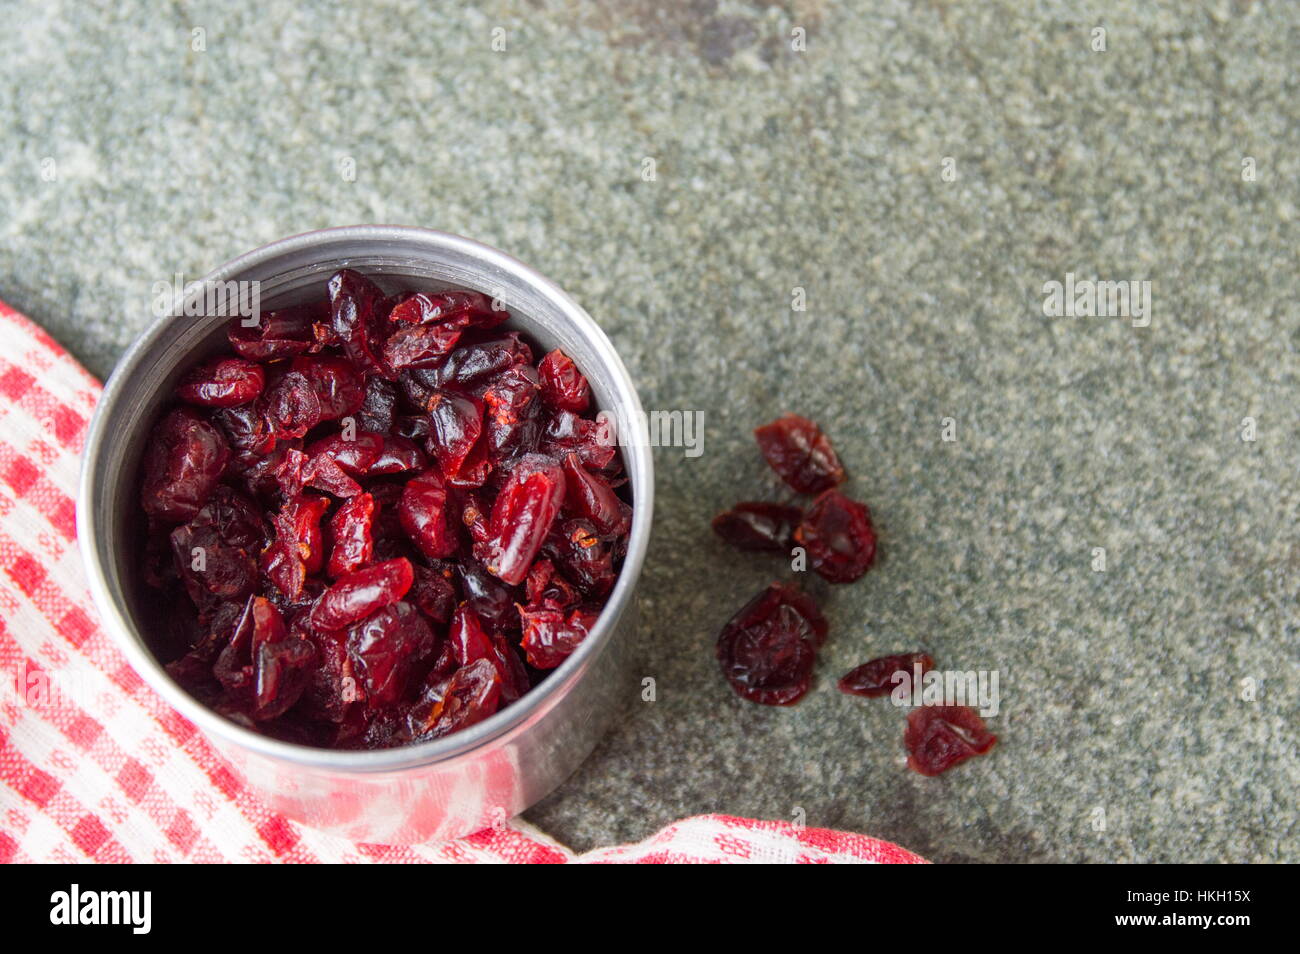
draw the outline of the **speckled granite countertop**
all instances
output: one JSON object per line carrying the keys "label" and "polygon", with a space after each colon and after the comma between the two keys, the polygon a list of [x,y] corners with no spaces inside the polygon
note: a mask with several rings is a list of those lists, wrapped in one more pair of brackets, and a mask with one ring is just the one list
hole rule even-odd
{"label": "speckled granite countertop", "polygon": [[[1287,0],[1190,3],[958,2],[486,2],[478,10],[418,3],[112,3],[112,12],[53,0],[5,4],[0,60],[0,296],[45,326],[102,376],[149,317],[151,285],[179,271],[194,278],[235,254],[289,233],[353,222],[418,223],[472,236],[506,249],[560,281],[599,320],[621,351],[648,407],[704,411],[705,453],[659,450],[656,530],[642,589],[646,622],[638,665],[658,683],[657,701],[637,704],[574,778],[528,817],[578,849],[641,836],[684,814],[717,811],[868,831],[940,860],[1299,861],[1297,443],[1300,168],[1300,6]],[[855,587],[818,587],[835,628],[810,697],[788,711],[741,703],[718,676],[711,644],[724,619],[781,567],[726,551],[707,530],[710,515],[736,499],[775,493],[750,438],[751,427],[788,408],[810,414],[832,435],[882,533],[882,561]],[[937,780],[904,768],[899,711],[835,692],[834,677],[872,654],[922,647],[948,668],[1000,671],[999,748]],[[1150,321],[1045,316],[1043,286],[1067,277],[1151,283]]]}

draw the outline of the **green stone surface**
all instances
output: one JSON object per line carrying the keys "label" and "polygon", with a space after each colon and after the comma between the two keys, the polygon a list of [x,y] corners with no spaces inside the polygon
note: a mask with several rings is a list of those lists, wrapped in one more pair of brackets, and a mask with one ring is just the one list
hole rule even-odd
{"label": "green stone surface", "polygon": [[[148,320],[152,285],[179,271],[192,278],[252,246],[316,227],[367,222],[428,225],[496,244],[553,277],[591,311],[620,350],[649,408],[703,411],[704,454],[659,449],[655,534],[641,588],[645,621],[639,671],[656,681],[656,702],[637,701],[574,778],[527,817],[577,849],[642,837],[684,815],[707,812],[790,819],[891,838],[937,861],[1299,861],[1297,426],[1300,5],[1289,0],[1188,3],[966,2],[489,2],[471,10],[419,3],[6,2],[0,53],[0,297],[37,320],[101,376]],[[770,579],[794,575],[782,561],[729,552],[709,533],[709,517],[736,500],[781,494],[750,439],[751,428],[788,409],[812,415],[832,437],[880,531],[882,559],[857,585],[810,584],[833,622],[814,690],[796,708],[768,709],[740,701],[719,677],[711,645],[728,616]],[[872,655],[925,648],[942,668],[998,670],[1002,696],[994,752],[931,780],[904,767],[902,710],[836,692],[835,678]],[[1151,281],[1152,319],[1044,317],[1043,284],[1084,279]]]}

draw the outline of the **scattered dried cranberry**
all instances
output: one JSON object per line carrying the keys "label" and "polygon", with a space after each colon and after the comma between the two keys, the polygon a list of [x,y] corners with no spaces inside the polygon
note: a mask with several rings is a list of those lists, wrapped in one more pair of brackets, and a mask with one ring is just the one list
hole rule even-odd
{"label": "scattered dried cranberry", "polygon": [[801,493],[818,493],[842,483],[845,478],[845,472],[831,444],[815,423],[801,416],[788,413],[768,424],[757,428],[754,433],[762,453],[769,464],[789,486]]}
{"label": "scattered dried cranberry", "polygon": [[795,541],[806,549],[812,568],[831,583],[853,582],[868,571],[875,559],[876,539],[868,507],[834,490],[828,490],[816,499],[806,512],[794,535]]}
{"label": "scattered dried cranberry", "polygon": [[783,504],[763,502],[742,502],[735,504],[732,508],[717,515],[712,522],[712,528],[723,540],[742,550],[787,552],[793,547],[793,531],[802,519],[804,513],[800,508]]}
{"label": "scattered dried cranberry", "polygon": [[868,697],[877,697],[890,695],[895,687],[894,677],[900,671],[905,672],[911,680],[919,664],[921,675],[935,668],[931,657],[923,653],[908,653],[875,658],[853,669],[838,681],[838,688],[844,693]]}
{"label": "scattered dried cranberry", "polygon": [[718,637],[716,653],[724,675],[733,688],[743,699],[767,705],[789,705],[799,700],[809,688],[817,648],[826,636],[826,621],[802,592],[787,584],[773,583],[731,618]]}
{"label": "scattered dried cranberry", "polygon": [[972,757],[983,754],[990,750],[997,740],[974,709],[962,706],[924,706],[913,709],[909,715],[903,741],[909,753],[908,764],[914,771],[927,776],[935,776]]}
{"label": "scattered dried cranberry", "polygon": [[593,630],[626,548],[632,512],[619,491],[625,480],[610,426],[589,416],[591,387],[572,361],[557,349],[537,363],[523,334],[498,328],[510,315],[479,291],[454,290],[387,295],[370,279],[346,268],[328,279],[325,299],[234,320],[226,332],[233,353],[215,355],[185,372],[150,439],[141,466],[140,500],[145,516],[140,576],[160,592],[159,650],[174,678],[215,711],[284,740],[326,747],[381,747],[437,738],[476,723],[516,700],[576,649]]}

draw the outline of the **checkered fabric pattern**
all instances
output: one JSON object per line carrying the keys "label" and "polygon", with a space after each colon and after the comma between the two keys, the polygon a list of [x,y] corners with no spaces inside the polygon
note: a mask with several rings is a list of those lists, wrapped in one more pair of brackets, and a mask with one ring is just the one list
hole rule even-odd
{"label": "checkered fabric pattern", "polygon": [[74,496],[83,437],[101,385],[41,329],[0,301],[0,619],[0,862],[279,862],[676,863],[794,862],[916,863],[924,860],[895,845],[860,835],[717,815],[678,821],[641,843],[576,854],[519,819],[453,842],[409,847],[350,843],[296,825],[269,810],[215,754],[192,724],[162,702],[132,670],[100,627],[86,587],[76,540]]}

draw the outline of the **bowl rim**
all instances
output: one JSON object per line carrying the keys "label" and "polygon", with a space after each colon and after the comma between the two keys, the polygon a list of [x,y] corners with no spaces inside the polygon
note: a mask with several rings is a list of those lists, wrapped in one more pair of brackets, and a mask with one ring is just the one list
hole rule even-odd
{"label": "bowl rim", "polygon": [[[110,637],[149,686],[202,731],[245,750],[302,767],[364,774],[448,762],[525,728],[579,680],[609,641],[617,623],[630,606],[649,544],[654,492],[653,456],[648,445],[634,440],[622,446],[635,501],[628,548],[618,579],[590,635],[542,684],[480,723],[440,739],[392,748],[369,750],[326,749],[279,740],[243,727],[207,707],[174,682],[147,646],[140,632],[110,586],[99,558],[100,535],[93,507],[104,445],[118,436],[107,432],[108,421],[125,394],[135,372],[174,317],[170,314],[155,319],[133,342],[115,366],[101,394],[88,427],[81,459],[76,518],[78,541],[91,595]],[[548,299],[590,344],[612,377],[617,412],[629,415],[622,420],[644,420],[639,395],[616,349],[594,319],[555,283],[531,267],[492,246],[454,234],[421,227],[393,225],[349,225],[309,231],[268,243],[225,262],[199,280],[205,282],[238,280],[242,273],[283,256],[330,244],[375,242],[407,244],[414,260],[451,250],[522,280]],[[339,256],[340,260],[366,258],[363,250]]]}

